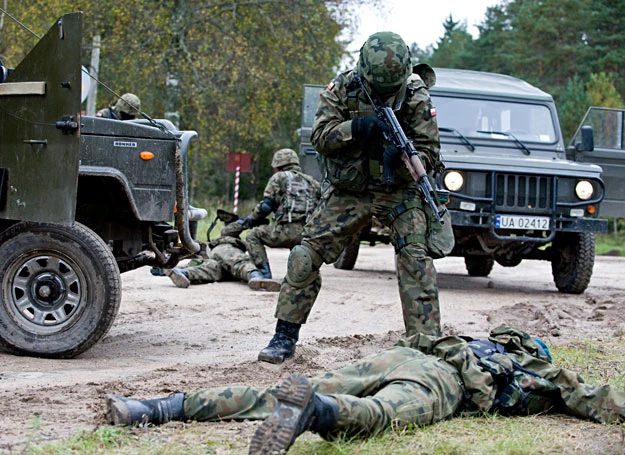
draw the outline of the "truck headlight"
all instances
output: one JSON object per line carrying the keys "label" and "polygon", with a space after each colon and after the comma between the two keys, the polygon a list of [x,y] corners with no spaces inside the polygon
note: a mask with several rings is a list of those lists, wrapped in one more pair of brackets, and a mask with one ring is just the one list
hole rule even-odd
{"label": "truck headlight", "polygon": [[461,172],[457,171],[450,171],[445,174],[444,179],[444,183],[447,189],[453,192],[457,191],[463,187],[464,183],[464,178]]}
{"label": "truck headlight", "polygon": [[575,192],[578,198],[582,200],[587,200],[591,198],[593,194],[594,190],[593,186],[591,182],[587,180],[581,180],[577,182],[575,188]]}

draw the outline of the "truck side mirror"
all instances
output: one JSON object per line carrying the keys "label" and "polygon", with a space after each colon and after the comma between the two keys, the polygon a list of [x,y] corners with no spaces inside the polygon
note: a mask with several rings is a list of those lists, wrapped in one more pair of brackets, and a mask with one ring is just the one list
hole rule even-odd
{"label": "truck side mirror", "polygon": [[579,152],[590,152],[594,150],[594,137],[593,130],[592,126],[581,126],[581,143],[575,143],[575,150]]}

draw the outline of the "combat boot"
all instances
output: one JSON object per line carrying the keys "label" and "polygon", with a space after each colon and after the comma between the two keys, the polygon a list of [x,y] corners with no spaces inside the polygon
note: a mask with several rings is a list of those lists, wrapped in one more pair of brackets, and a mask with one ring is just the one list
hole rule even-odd
{"label": "combat boot", "polygon": [[298,340],[301,324],[292,323],[278,319],[276,326],[276,331],[269,343],[258,355],[258,360],[275,364],[279,364],[292,357],[295,352],[295,346]]}
{"label": "combat boot", "polygon": [[248,275],[248,285],[251,289],[256,290],[264,290],[270,292],[280,292],[281,283],[277,280],[267,279],[263,276],[262,272],[257,270],[253,270]]}
{"label": "combat boot", "polygon": [[188,288],[190,285],[190,280],[188,274],[185,270],[178,268],[173,268],[166,271],[166,274],[177,287],[182,288]]}
{"label": "combat boot", "polygon": [[305,376],[298,374],[293,374],[277,387],[277,395],[278,403],[272,414],[257,429],[250,443],[249,454],[254,455],[284,453],[289,449],[299,435],[306,431],[319,432],[322,436],[335,428],[338,420],[338,404],[330,397],[314,393],[311,383]]}
{"label": "combat boot", "polygon": [[265,262],[258,266],[258,267],[264,278],[268,279],[272,279],[272,274],[269,263]]}
{"label": "combat boot", "polygon": [[108,423],[115,425],[126,425],[130,426],[150,424],[158,425],[171,421],[181,421],[185,419],[183,406],[185,393],[176,393],[164,398],[148,400],[138,400],[122,397],[118,395],[106,395],[106,416]]}

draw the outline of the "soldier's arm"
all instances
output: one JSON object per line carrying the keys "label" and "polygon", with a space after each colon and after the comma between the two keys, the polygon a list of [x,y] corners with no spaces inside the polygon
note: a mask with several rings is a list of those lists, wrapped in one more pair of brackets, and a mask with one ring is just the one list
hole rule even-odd
{"label": "soldier's arm", "polygon": [[311,141],[313,146],[320,154],[327,155],[335,155],[351,151],[356,152],[352,135],[352,130],[350,114],[346,102],[347,98],[345,86],[345,76],[340,75],[330,83],[326,89],[321,92],[320,99],[313,123]]}
{"label": "soldier's arm", "polygon": [[264,190],[263,200],[255,207],[250,216],[251,219],[255,221],[266,218],[270,213],[275,212],[279,205],[281,197],[281,181],[283,178],[283,172],[277,172],[271,176]]}

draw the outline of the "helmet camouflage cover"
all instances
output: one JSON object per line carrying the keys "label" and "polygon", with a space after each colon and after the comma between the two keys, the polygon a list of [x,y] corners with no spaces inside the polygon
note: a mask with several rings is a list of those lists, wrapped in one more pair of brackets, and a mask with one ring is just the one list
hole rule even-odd
{"label": "helmet camouflage cover", "polygon": [[274,153],[271,165],[274,168],[280,168],[287,165],[292,164],[300,164],[297,154],[294,150],[288,148],[280,149]]}
{"label": "helmet camouflage cover", "polygon": [[137,113],[141,111],[141,103],[139,98],[135,95],[131,93],[124,93],[121,97],[116,103],[113,108],[116,114],[121,117],[122,113],[130,116],[135,117]]}
{"label": "helmet camouflage cover", "polygon": [[388,95],[398,91],[412,73],[412,67],[409,49],[404,41],[398,34],[391,32],[378,32],[368,38],[361,48],[357,68],[358,74],[365,78],[381,95]]}

